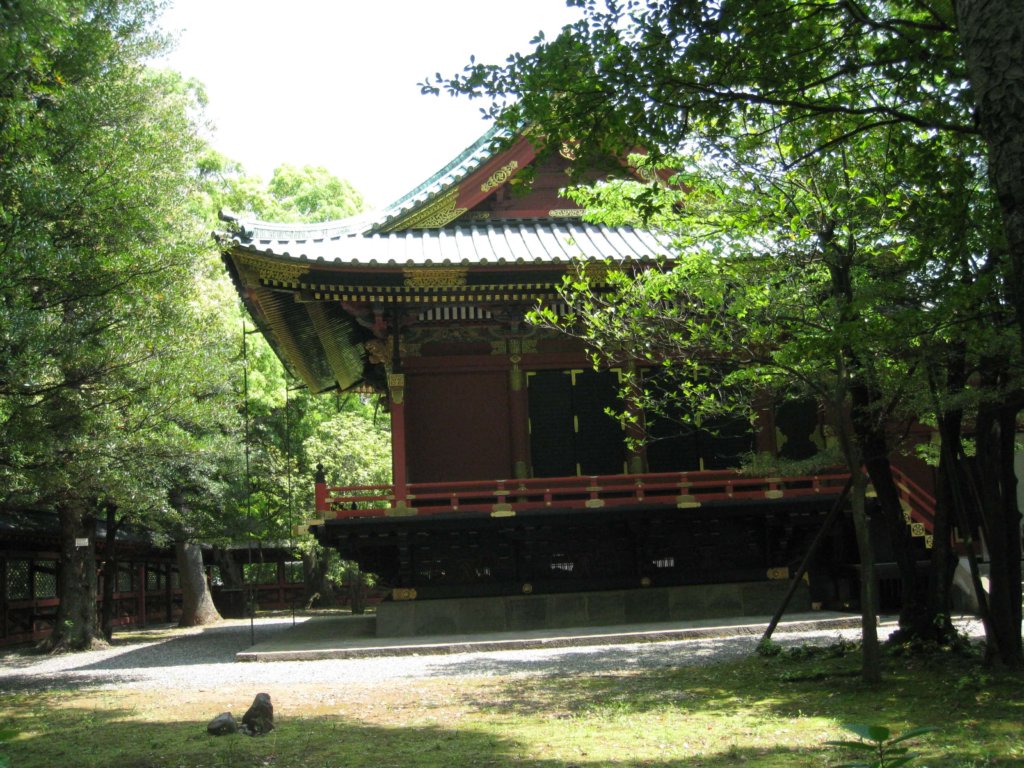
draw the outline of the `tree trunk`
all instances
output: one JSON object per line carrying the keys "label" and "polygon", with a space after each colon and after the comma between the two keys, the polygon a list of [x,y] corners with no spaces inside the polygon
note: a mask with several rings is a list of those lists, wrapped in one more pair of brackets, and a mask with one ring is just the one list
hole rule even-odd
{"label": "tree trunk", "polygon": [[108,643],[112,638],[114,629],[114,618],[115,610],[114,606],[117,577],[117,563],[111,554],[106,554],[100,568],[100,575],[102,586],[101,607],[99,619],[100,630],[102,635]]}
{"label": "tree trunk", "polygon": [[231,552],[221,547],[214,546],[212,550],[214,562],[219,569],[220,575],[224,588],[234,590],[241,590],[245,586],[241,565]]}
{"label": "tree trunk", "polygon": [[1001,542],[998,561],[992,556],[990,581],[992,594],[992,603],[999,606],[996,618],[1000,633],[1006,637],[1001,647],[1003,652],[1001,661],[1009,667],[1018,668],[1024,667],[1024,648],[1021,631],[1022,624],[1021,515],[1017,502],[1017,480],[1015,468],[1015,449],[1018,408],[1012,404],[1003,403],[999,411],[1000,463],[999,467],[1002,495],[998,520],[992,524],[998,529],[993,533]]}
{"label": "tree trunk", "polygon": [[348,583],[350,602],[350,609],[352,614],[363,614],[365,611],[365,583],[363,574],[358,564],[353,562],[351,566],[346,571]]}
{"label": "tree trunk", "polygon": [[1024,349],[1024,0],[957,0],[955,4],[960,40],[976,107],[976,122],[987,145],[989,174],[1001,208],[1004,231],[1008,247],[1009,263],[1007,293],[1012,304]]}
{"label": "tree trunk", "polygon": [[851,419],[864,464],[876,493],[887,535],[901,578],[901,601],[899,622],[901,633],[911,637],[927,633],[930,624],[926,606],[919,593],[915,559],[912,553],[912,535],[904,518],[899,492],[893,477],[889,456],[888,440],[879,422],[881,418],[879,399],[861,382],[851,387]]}
{"label": "tree trunk", "polygon": [[962,469],[956,453],[961,442],[962,412],[938,413],[938,429],[942,447],[937,472],[936,505],[933,532],[933,546],[929,572],[929,613],[933,618],[935,639],[941,642],[951,639],[956,631],[951,621],[953,576],[956,568],[956,561],[952,547],[952,523],[955,513],[955,505],[962,504],[963,488]]}
{"label": "tree trunk", "polygon": [[107,645],[100,632],[97,617],[97,578],[94,542],[95,534],[94,518],[87,513],[80,502],[72,500],[60,504],[58,508],[60,531],[60,548],[59,603],[53,633],[39,645],[40,649],[47,652],[55,652],[90,649]]}
{"label": "tree trunk", "polygon": [[876,609],[878,602],[878,595],[874,553],[865,499],[866,479],[859,467],[851,470],[854,476],[851,488],[851,507],[860,560],[860,596],[862,623],[862,677],[865,682],[872,683],[879,682],[881,678],[880,647],[878,638]]}
{"label": "tree trunk", "polygon": [[117,589],[118,567],[116,552],[116,540],[119,524],[116,518],[116,506],[108,504],[106,510],[106,525],[104,555],[101,571],[102,581],[102,606],[100,620],[101,633],[108,642],[112,639],[115,609],[114,602],[114,594]]}
{"label": "tree trunk", "polygon": [[[1014,310],[1024,352],[1024,0],[956,0],[956,8],[960,39],[975,102],[978,127],[987,144],[989,173],[1001,210],[1008,255],[1007,297]],[[1021,637],[1021,561],[1020,516],[1015,497],[1016,479],[1012,471],[1012,446],[1017,408],[1003,405],[999,414],[978,414],[978,468],[981,479],[982,513],[991,561],[990,603],[992,626],[999,660],[1010,667],[1023,665]],[[993,453],[983,458],[982,441],[989,443],[985,450]],[[998,464],[990,465],[986,458],[996,458]]]}
{"label": "tree trunk", "polygon": [[311,549],[302,549],[301,556],[303,565],[304,581],[306,592],[305,599],[307,608],[332,604],[333,590],[327,577],[327,567],[328,563],[325,551],[318,545],[314,545]]}
{"label": "tree trunk", "polygon": [[221,617],[214,604],[204,570],[201,550],[198,543],[180,540],[175,543],[176,553],[183,599],[183,608],[179,626],[184,627],[204,625],[219,621]]}
{"label": "tree trunk", "polygon": [[[837,438],[850,475],[850,504],[860,564],[859,597],[862,621],[862,679],[869,684],[879,682],[881,678],[881,666],[880,649],[877,631],[877,617],[878,595],[874,549],[866,506],[867,479],[863,470],[864,460],[851,423],[842,411],[842,404],[847,400],[843,395],[844,386],[840,383],[835,399],[835,425]],[[846,372],[841,362],[838,367],[841,382]]]}
{"label": "tree trunk", "polygon": [[916,559],[913,553],[913,539],[910,528],[904,517],[898,489],[893,478],[890,461],[884,456],[865,460],[865,465],[878,498],[883,523],[901,577],[901,600],[899,622],[901,638],[929,637],[933,626],[932,618],[929,614],[927,603],[920,591]]}
{"label": "tree trunk", "polygon": [[1001,403],[979,408],[976,424],[976,483],[983,534],[990,560],[988,605],[990,622],[986,625],[989,660],[996,660],[1011,669],[1023,666],[1021,635],[1021,567],[1020,515],[1016,501],[1016,481],[1013,465],[1013,454],[1016,410]]}

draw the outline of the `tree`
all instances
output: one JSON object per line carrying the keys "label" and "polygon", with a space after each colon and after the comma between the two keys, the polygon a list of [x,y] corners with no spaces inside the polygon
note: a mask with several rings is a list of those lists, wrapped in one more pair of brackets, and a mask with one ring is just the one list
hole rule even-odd
{"label": "tree", "polygon": [[1015,310],[1019,330],[1024,340],[1024,2],[1017,0],[1002,2],[975,2],[971,0],[954,0],[959,35],[973,96],[976,124],[987,145],[991,179],[1001,210],[1010,266],[1009,283],[1006,290]]}
{"label": "tree", "polygon": [[1024,146],[1024,2],[1001,2],[897,0],[844,0],[840,2],[777,0],[710,4],[697,0],[648,0],[628,3],[574,0],[585,16],[549,42],[539,33],[533,53],[511,55],[504,66],[471,62],[462,74],[423,81],[427,93],[448,92],[493,100],[485,112],[511,128],[532,124],[551,152],[571,143],[582,168],[623,155],[640,145],[655,156],[674,153],[699,122],[701,131],[712,137],[730,130],[735,114],[785,110],[786,119],[795,123],[844,117],[846,132],[802,149],[804,158],[839,146],[879,127],[900,124],[926,132],[985,138],[989,171],[1002,213],[1008,277],[1006,297],[1024,334]]}
{"label": "tree", "polygon": [[[359,395],[313,396],[290,380],[263,338],[250,330],[244,331],[245,401],[247,470],[238,474],[233,505],[227,519],[233,521],[219,539],[247,539],[252,543],[290,540],[294,526],[304,521],[313,505],[312,479],[316,465],[322,463],[339,472],[337,481],[357,483],[365,472],[376,478],[364,482],[382,482],[379,465],[381,449],[387,455],[383,465],[390,472],[389,432],[386,416],[378,419]],[[202,159],[203,205],[206,211],[231,210],[274,221],[321,221],[354,215],[366,209],[362,198],[347,181],[334,177],[322,168],[281,166],[275,169],[268,183],[246,174],[241,166],[214,152],[207,152]],[[309,537],[299,540],[297,550],[304,561],[309,592],[326,598],[328,572],[336,562]],[[235,574],[241,587],[241,571],[229,557],[220,558],[222,574]]]}
{"label": "tree", "polygon": [[[330,484],[351,486],[364,485],[389,485],[391,481],[391,440],[389,419],[358,396],[350,395],[333,407],[319,409],[319,418],[304,442],[303,452],[309,461],[315,464]],[[341,560],[337,552],[327,551],[310,537],[301,544],[299,550],[303,563],[310,601],[317,595],[323,599],[344,582],[348,583],[350,604],[354,613],[362,613],[365,586],[369,577],[360,570],[358,563]],[[326,404],[322,396],[318,402]]]}
{"label": "tree", "polygon": [[[1024,272],[1019,223],[1024,89],[1021,3],[927,3],[910,0],[793,3],[782,0],[709,4],[695,0],[616,3],[581,0],[584,18],[550,42],[538,35],[534,53],[510,56],[505,65],[470,64],[462,74],[423,83],[424,92],[448,92],[492,99],[488,113],[512,129],[528,124],[550,152],[571,146],[580,171],[643,146],[655,160],[685,150],[688,142],[702,142],[728,153],[747,131],[780,124],[806,136],[786,160],[792,166],[817,163],[899,130],[923,146],[934,140],[975,139],[981,131],[988,148],[975,167],[989,170],[1002,211],[1004,245],[988,242],[983,258],[976,250],[968,259],[988,263],[988,272],[1001,277],[976,282],[990,289],[986,307],[1011,306],[1019,330],[1024,330]],[[1009,604],[1019,601],[1020,567],[1019,522],[1011,473],[985,479],[983,467],[975,476],[981,505],[988,510],[986,528],[1001,540],[993,553],[992,595],[1001,595],[1007,627],[1017,615],[1016,639],[1005,637],[998,643],[1000,659],[1011,666],[1021,664],[1019,613]],[[1005,397],[1002,408],[978,434],[983,443],[999,445],[994,466],[1007,467],[1007,441],[1016,405],[1015,397]],[[635,197],[635,210],[646,212],[655,192]],[[1013,393],[1011,369],[996,384],[1002,393]],[[934,164],[927,172],[938,178],[942,166]]]}
{"label": "tree", "polygon": [[[294,479],[311,477],[317,461],[309,458],[303,450],[306,442],[324,420],[330,419],[335,408],[328,398],[314,398],[289,379],[261,334],[247,333],[244,340],[246,375],[246,404],[250,487],[239,491],[239,497],[247,497],[249,508],[246,512],[248,533],[259,533],[258,538],[287,538],[297,521],[297,509],[311,507],[312,499],[309,483],[295,490]],[[202,160],[206,209],[212,213],[225,209],[243,212],[268,220],[306,222],[321,221],[354,215],[366,209],[362,196],[346,181],[330,174],[324,168],[279,166],[265,185],[258,177],[249,177],[241,166],[210,151]],[[239,306],[238,324],[245,322]]]}
{"label": "tree", "polygon": [[[92,540],[94,516],[103,509],[165,511],[168,488],[158,482],[170,451],[179,456],[188,421],[215,410],[216,378],[206,382],[202,358],[186,369],[182,355],[200,347],[196,254],[204,241],[189,208],[198,142],[194,120],[202,104],[201,93],[176,75],[150,72],[142,64],[165,44],[148,30],[156,7],[146,1],[66,0],[2,4],[0,53],[0,249],[0,418],[3,422],[0,455],[4,505],[46,505],[58,510],[61,532],[61,603],[50,648],[83,648],[99,641]],[[90,541],[88,548],[75,546],[81,537]]]}
{"label": "tree", "polygon": [[[578,331],[596,350],[601,363],[628,369],[640,351],[645,363],[657,367],[657,390],[642,368],[631,367],[625,389],[626,397],[648,412],[664,411],[666,401],[683,399],[686,411],[712,419],[739,409],[749,414],[764,400],[809,396],[824,406],[839,452],[853,477],[851,504],[861,559],[861,606],[864,613],[865,677],[878,677],[873,556],[865,499],[865,466],[882,499],[886,479],[893,493],[884,514],[896,536],[906,527],[887,461],[894,439],[890,429],[902,412],[913,367],[900,352],[907,333],[922,334],[904,310],[919,265],[916,244],[900,230],[907,197],[891,176],[907,138],[891,128],[884,143],[865,139],[836,156],[824,156],[793,167],[792,154],[821,136],[781,120],[747,125],[725,151],[711,144],[698,159],[690,159],[679,192],[622,183],[579,192],[575,196],[603,219],[642,209],[679,235],[677,266],[669,272],[614,276],[609,296],[582,280],[564,292],[577,312],[563,321],[549,314],[547,321]],[[908,556],[902,570],[909,572],[908,605],[912,605],[914,564]],[[844,131],[843,121],[836,120],[832,133]]]}
{"label": "tree", "polygon": [[332,175],[323,167],[304,166],[300,168],[284,164],[274,169],[270,180],[266,184],[257,176],[248,175],[241,165],[212,150],[207,150],[201,159],[200,166],[208,209],[215,213],[219,210],[250,214],[262,220],[285,222],[318,222],[349,217],[364,211],[366,207],[363,197],[348,181]]}

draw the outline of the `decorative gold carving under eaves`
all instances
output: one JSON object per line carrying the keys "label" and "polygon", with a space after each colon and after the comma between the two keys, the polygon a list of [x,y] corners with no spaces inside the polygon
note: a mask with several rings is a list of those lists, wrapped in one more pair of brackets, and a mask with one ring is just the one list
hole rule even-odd
{"label": "decorative gold carving under eaves", "polygon": [[597,262],[588,262],[583,269],[583,274],[589,282],[600,284],[606,283],[610,269],[608,263],[596,261]]}
{"label": "decorative gold carving under eaves", "polygon": [[404,399],[405,375],[400,373],[387,373],[387,381],[391,399],[393,404],[402,404]]}
{"label": "decorative gold carving under eaves", "polygon": [[404,270],[404,286],[411,288],[452,288],[465,286],[467,281],[467,269],[412,268]]}
{"label": "decorative gold carving under eaves", "polygon": [[434,201],[388,228],[387,231],[394,231],[410,229],[437,228],[444,226],[465,213],[469,209],[456,207],[460,189],[456,187]]}
{"label": "decorative gold carving under eaves", "polygon": [[[501,328],[468,324],[452,323],[413,327],[403,329],[401,347],[403,359],[407,356],[414,357],[423,354],[423,348],[435,344],[443,344],[449,352],[457,345],[476,345],[490,345],[492,354],[499,355],[506,355],[505,333]],[[477,351],[469,350],[469,354],[477,354]]]}
{"label": "decorative gold carving under eaves", "polygon": [[640,179],[647,182],[654,182],[660,180],[656,169],[651,166],[646,164],[641,165],[635,166],[635,170]]}
{"label": "decorative gold carving under eaves", "polygon": [[508,355],[514,363],[520,362],[523,354],[533,354],[537,353],[537,339],[530,337],[518,337],[491,341],[492,347],[492,354],[497,355]]}
{"label": "decorative gold carving under eaves", "polygon": [[512,176],[519,166],[518,161],[512,160],[489,177],[481,186],[481,192],[485,194],[502,185]]}
{"label": "decorative gold carving under eaves", "polygon": [[552,218],[578,218],[583,216],[585,212],[583,208],[572,208],[570,209],[553,209],[548,211],[548,216]]}
{"label": "decorative gold carving under eaves", "polygon": [[391,357],[389,351],[389,345],[385,340],[379,339],[372,339],[364,343],[364,346],[367,351],[369,363],[374,365],[381,364],[390,364]]}
{"label": "decorative gold carving under eaves", "polygon": [[[368,362],[373,365],[383,364],[386,371],[391,371],[394,358],[394,335],[390,334],[384,339],[372,339],[364,343],[368,358]],[[418,354],[418,346],[412,351],[407,344],[404,335],[399,343],[399,358],[403,359],[408,356]]]}
{"label": "decorative gold carving under eaves", "polygon": [[261,282],[295,288],[300,287],[301,279],[309,273],[309,265],[277,262],[246,255],[239,255],[235,257],[239,264],[248,272],[256,275]]}

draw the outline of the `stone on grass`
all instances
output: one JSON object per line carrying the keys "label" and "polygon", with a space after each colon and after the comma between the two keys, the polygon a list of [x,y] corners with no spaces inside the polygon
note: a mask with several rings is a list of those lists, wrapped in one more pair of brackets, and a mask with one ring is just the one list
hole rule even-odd
{"label": "stone on grass", "polygon": [[273,716],[273,708],[269,694],[265,693],[258,693],[255,698],[253,703],[243,716],[242,720],[244,732],[254,736],[267,733],[274,729]]}
{"label": "stone on grass", "polygon": [[216,716],[207,726],[207,730],[210,735],[217,736],[233,734],[239,730],[237,722],[231,712],[225,712]]}

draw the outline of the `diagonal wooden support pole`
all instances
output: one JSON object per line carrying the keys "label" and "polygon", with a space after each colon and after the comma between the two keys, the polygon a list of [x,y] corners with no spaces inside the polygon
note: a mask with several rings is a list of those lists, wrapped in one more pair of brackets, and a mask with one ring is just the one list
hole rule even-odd
{"label": "diagonal wooden support pole", "polygon": [[821,528],[812,542],[791,582],[790,587],[779,608],[769,623],[759,643],[764,643],[770,639],[797,589],[809,565],[810,561],[839,517],[852,487],[853,479],[852,473],[825,520]]}

